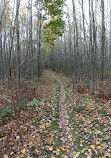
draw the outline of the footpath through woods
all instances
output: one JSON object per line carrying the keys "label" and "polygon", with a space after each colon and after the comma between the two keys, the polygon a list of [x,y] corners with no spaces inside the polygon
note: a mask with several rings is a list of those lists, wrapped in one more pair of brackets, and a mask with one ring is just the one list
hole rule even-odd
{"label": "footpath through woods", "polygon": [[66,97],[64,87],[61,81],[59,81],[60,86],[61,84],[60,99],[59,105],[60,107],[60,126],[62,129],[62,148],[65,152],[63,153],[68,156],[64,156],[67,157],[74,157],[75,154],[77,157],[76,153],[77,149],[74,143],[75,138],[74,140],[73,130],[72,126],[69,120],[69,115],[67,111]]}
{"label": "footpath through woods", "polygon": [[[111,157],[111,134],[111,122],[110,113],[111,115],[110,102],[108,101],[95,101],[90,95],[86,94],[80,94],[75,91],[72,87],[73,87],[71,79],[61,74],[58,74],[48,70],[44,70],[40,83],[36,83],[36,79],[31,81],[24,81],[28,83],[26,89],[21,91],[21,98],[18,94],[12,99],[10,93],[3,95],[2,102],[0,102],[0,117],[1,121],[0,130],[0,157],[9,158],[69,158],[97,158],[101,157],[103,158],[107,158]],[[0,91],[3,91],[4,86]],[[14,89],[12,93],[16,92]]]}

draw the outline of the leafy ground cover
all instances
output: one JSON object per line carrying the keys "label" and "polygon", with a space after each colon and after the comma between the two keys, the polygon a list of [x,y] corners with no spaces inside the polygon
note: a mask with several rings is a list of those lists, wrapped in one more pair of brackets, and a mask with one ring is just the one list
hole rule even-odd
{"label": "leafy ground cover", "polygon": [[9,158],[31,158],[35,157],[42,158],[46,157],[49,158],[74,158],[78,157],[83,158],[93,158],[98,157],[107,158],[111,157],[111,146],[110,141],[111,135],[111,126],[110,113],[111,115],[110,103],[109,101],[103,100],[97,101],[88,94],[80,94],[73,90],[72,86],[71,79],[61,74],[57,74],[53,72],[49,71],[44,71],[42,78],[40,83],[37,83],[35,78],[31,82],[27,81],[27,89],[21,91],[20,94],[16,93],[15,89],[13,90],[14,96],[10,93],[3,93],[5,89],[4,87],[1,87],[1,94],[0,111],[0,157]]}
{"label": "leafy ground cover", "polygon": [[70,117],[70,121],[73,126],[75,138],[75,143],[77,146],[80,157],[92,157],[90,158],[99,157],[109,157],[111,156],[110,151],[111,153],[110,141],[111,143],[110,128],[111,123],[110,118],[110,111],[109,104],[108,102],[104,103],[98,102],[98,103],[90,98],[80,98],[76,96],[76,99],[66,106]]}

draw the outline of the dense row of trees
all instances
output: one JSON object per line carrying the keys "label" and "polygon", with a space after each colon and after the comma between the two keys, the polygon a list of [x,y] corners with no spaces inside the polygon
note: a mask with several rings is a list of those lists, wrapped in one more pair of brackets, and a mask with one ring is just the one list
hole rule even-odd
{"label": "dense row of trees", "polygon": [[[0,71],[0,75],[2,80],[7,79],[8,81],[8,88],[10,87],[10,83],[12,79],[12,76],[15,75],[17,80],[17,86],[19,90],[20,88],[20,76],[23,75],[27,78],[37,74],[39,80],[42,73],[42,60],[43,54],[45,51],[45,47],[54,45],[54,41],[57,37],[62,36],[62,34],[64,30],[64,24],[65,24],[62,17],[63,17],[63,4],[64,4],[63,0],[43,0],[45,1],[39,0],[35,0],[34,4],[33,5],[32,0],[27,0],[27,6],[26,6],[22,8],[22,4],[21,6],[22,1],[18,0],[17,0],[12,3],[8,0],[1,0],[0,3],[0,12],[1,10],[0,17]],[[35,12],[32,12],[34,8]]]}
{"label": "dense row of trees", "polygon": [[102,0],[99,1],[95,0],[90,0],[84,1],[86,0],[76,1],[72,0],[72,8],[67,8],[67,25],[66,30],[62,38],[58,38],[55,42],[55,46],[51,51],[47,59],[47,65],[53,69],[54,71],[61,72],[73,77],[73,79],[80,81],[82,80],[88,83],[93,85],[93,91],[94,91],[96,83],[99,81],[110,80],[111,74],[111,19],[111,7],[110,1],[106,1]]}
{"label": "dense row of trees", "polygon": [[57,72],[61,72],[69,76],[71,76],[76,80],[83,80],[89,83],[93,83],[93,90],[98,79],[102,81],[106,79],[110,79],[111,69],[111,7],[110,0],[72,0],[72,6],[66,3],[62,0],[35,0],[35,3],[31,0],[26,1],[26,6],[22,6],[22,1],[16,0],[12,3],[8,0],[0,0],[0,76],[1,80],[8,81],[8,88],[10,88],[10,82],[12,81],[12,77],[16,75],[17,81],[17,86],[20,90],[20,76],[27,78],[31,77],[36,74],[37,74],[39,81],[41,76],[43,67],[52,69]]}

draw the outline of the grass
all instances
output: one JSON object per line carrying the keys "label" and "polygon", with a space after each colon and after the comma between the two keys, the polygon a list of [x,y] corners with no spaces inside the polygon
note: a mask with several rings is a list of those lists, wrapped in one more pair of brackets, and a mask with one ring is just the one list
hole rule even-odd
{"label": "grass", "polygon": [[[25,94],[19,103],[17,103],[17,108],[21,108],[20,115],[20,129],[17,123],[12,124],[12,132],[8,128],[3,131],[4,137],[5,135],[9,138],[0,138],[6,146],[0,150],[0,157],[3,157],[4,153],[7,153],[7,146],[13,147],[12,151],[20,153],[23,147],[21,144],[19,144],[20,148],[19,150],[16,142],[15,135],[19,135],[19,131],[26,137],[25,144],[29,144],[29,141],[33,141],[33,147],[29,146],[31,156],[34,157],[42,157],[42,156],[50,158],[53,155],[61,158],[64,153],[61,148],[62,144],[61,138],[63,138],[62,131],[59,127],[60,119],[60,109],[59,105],[60,97],[62,97],[60,93],[61,88],[59,83],[51,79],[49,83],[49,78],[44,77],[44,80],[38,85],[37,92],[38,95],[41,94],[41,100],[37,97],[35,101],[32,99],[33,105],[29,105],[27,110],[25,106],[26,106],[29,99]],[[67,125],[68,128],[71,128],[71,137],[73,134],[74,144],[77,148],[76,152],[80,152],[79,157],[84,158],[88,156],[84,154],[89,154],[89,149],[93,153],[91,157],[93,158],[105,156],[106,155],[97,150],[97,146],[96,142],[101,139],[100,143],[106,143],[107,147],[106,149],[102,148],[104,153],[109,152],[110,147],[109,143],[110,141],[109,134],[110,136],[109,129],[109,109],[108,104],[97,103],[92,99],[88,96],[86,96],[79,94],[72,93],[71,85],[61,80],[65,86],[65,90],[66,94],[65,95],[66,99],[65,105],[67,104],[66,108],[69,116],[67,118],[69,122]],[[33,132],[37,130],[38,131],[40,142],[39,141],[34,144],[35,140],[32,138],[36,138],[36,134]],[[98,155],[91,149],[90,145],[94,145],[96,150],[98,151]],[[53,153],[56,149],[60,149],[61,151],[59,155]],[[10,140],[15,143],[13,146],[8,144]],[[54,149],[51,151],[48,150],[51,145]],[[37,155],[35,152],[36,148],[40,151]],[[3,113],[5,120],[8,118]],[[33,81],[32,86],[32,90],[35,83]],[[43,101],[46,104],[38,104]],[[10,113],[10,109],[4,109],[6,110]],[[16,157],[17,155],[15,154],[11,157]],[[65,146],[66,151],[68,146]],[[99,131],[101,133],[95,133]],[[12,105],[10,104],[9,108]],[[30,108],[33,106],[33,109]],[[26,122],[24,123],[25,118]],[[32,137],[30,138],[31,133]],[[2,114],[2,110],[0,109]],[[109,158],[108,156],[105,157]],[[83,143],[80,142],[83,141]]]}
{"label": "grass", "polygon": [[60,147],[62,145],[61,136],[59,137],[58,138],[55,143],[54,147],[57,148],[55,147]]}
{"label": "grass", "polygon": [[61,88],[58,82],[56,90],[56,100],[54,104],[55,104],[55,111],[54,116],[55,118],[59,118],[59,107],[60,93],[60,88]]}
{"label": "grass", "polygon": [[107,111],[103,109],[102,109],[97,112],[103,115],[103,116],[107,116]]}
{"label": "grass", "polygon": [[76,106],[78,105],[73,105],[73,110],[76,112],[80,112],[84,110],[84,107],[82,105]]}
{"label": "grass", "polygon": [[59,126],[57,121],[53,121],[51,125],[52,129],[54,130],[58,130]]}

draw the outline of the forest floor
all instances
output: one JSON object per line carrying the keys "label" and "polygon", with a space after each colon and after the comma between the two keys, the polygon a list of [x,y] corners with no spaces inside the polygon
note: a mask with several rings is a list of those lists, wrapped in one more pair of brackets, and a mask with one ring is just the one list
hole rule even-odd
{"label": "forest floor", "polygon": [[44,70],[40,83],[36,83],[36,79],[31,81],[25,81],[26,85],[25,90],[22,90],[20,95],[15,90],[15,89],[10,92],[5,92],[5,89],[2,85],[0,88],[1,97],[0,106],[0,157],[9,158],[49,158],[100,158],[98,157],[107,158],[111,158],[111,122],[110,113],[111,115],[110,101],[104,100],[96,100],[88,94],[80,94],[75,91],[72,87],[73,87],[71,79],[62,74],[58,74],[48,70]]}

